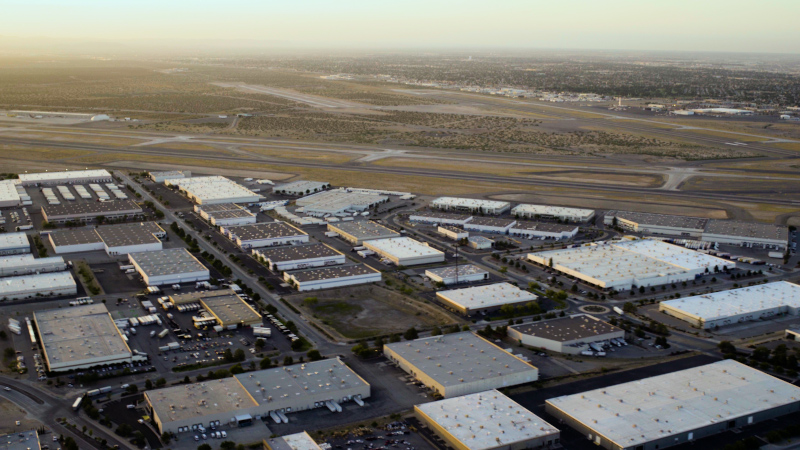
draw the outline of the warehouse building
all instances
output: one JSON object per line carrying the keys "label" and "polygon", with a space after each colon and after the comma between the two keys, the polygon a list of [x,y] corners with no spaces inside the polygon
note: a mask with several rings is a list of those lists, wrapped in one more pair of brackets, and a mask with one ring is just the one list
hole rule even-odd
{"label": "warehouse building", "polygon": [[570,239],[575,237],[580,229],[577,225],[572,225],[552,223],[517,221],[513,226],[508,229],[508,234],[512,236],[528,239]]}
{"label": "warehouse building", "polygon": [[708,223],[708,219],[695,217],[637,212],[625,211],[608,211],[604,216],[604,225],[611,226],[616,225],[623,229],[646,234],[673,236],[694,237],[700,237]]}
{"label": "warehouse building", "polygon": [[96,183],[108,183],[114,181],[112,176],[107,170],[102,169],[98,170],[89,170],[69,171],[51,172],[26,174],[19,174],[19,179],[22,186],[59,185]]}
{"label": "warehouse building", "polygon": [[77,286],[73,277],[70,272],[64,272],[57,272],[9,277],[3,278],[0,284],[0,300],[11,300],[26,299],[42,297],[64,296],[77,295]]}
{"label": "warehouse building", "polygon": [[228,328],[233,328],[258,325],[262,325],[262,318],[260,314],[240,297],[230,289],[225,289],[221,290],[200,291],[182,294],[174,294],[170,296],[170,300],[175,306],[190,303],[198,303],[209,313],[216,319],[218,325]]}
{"label": "warehouse building", "polygon": [[0,233],[0,255],[9,255],[31,253],[31,245],[25,232],[12,232],[10,233]]}
{"label": "warehouse building", "polygon": [[180,192],[184,193],[189,199],[200,205],[205,205],[223,203],[247,203],[258,202],[260,199],[260,195],[223,176],[207,176],[200,177],[168,179],[163,182],[168,186],[177,186]]}
{"label": "warehouse building", "polygon": [[401,369],[444,398],[450,398],[505,387],[513,386],[538,380],[538,369],[470,331],[417,339],[412,341],[393,343],[384,346],[384,355]]}
{"label": "warehouse building", "polygon": [[270,270],[277,272],[327,266],[344,264],[346,261],[346,256],[326,244],[320,243],[313,243],[313,244],[267,249],[257,249],[253,250],[253,254],[257,259],[262,260]]}
{"label": "warehouse building", "polygon": [[444,253],[425,244],[407,237],[398,237],[392,238],[363,241],[364,246],[368,249],[373,251],[383,259],[398,266],[408,266],[442,262],[446,259]]}
{"label": "warehouse building", "polygon": [[196,258],[184,248],[176,248],[157,251],[134,253],[128,255],[129,260],[136,270],[142,277],[144,282],[149,286],[167,285],[209,280],[210,276],[209,270]]}
{"label": "warehouse building", "polygon": [[323,450],[311,437],[306,431],[280,437],[272,437],[263,440],[263,444],[264,450]]}
{"label": "warehouse building", "polygon": [[440,197],[430,202],[430,207],[448,211],[461,211],[473,213],[481,213],[495,215],[502,214],[510,209],[510,203],[508,202],[463,198],[447,197]]}
{"label": "warehouse building", "polygon": [[389,201],[389,197],[383,195],[349,192],[343,189],[337,189],[320,192],[301,198],[296,201],[296,205],[304,208],[303,212],[307,215],[319,217],[330,215],[341,215],[360,212],[364,212],[377,205],[385,203]]}
{"label": "warehouse building", "polygon": [[218,420],[222,423],[242,426],[251,425],[256,418],[274,416],[333,405],[351,400],[363,405],[362,399],[370,397],[370,385],[337,358],[239,374],[232,377],[153,390],[145,392],[145,401],[159,433],[170,432],[176,433],[191,432],[192,425],[203,424],[207,427],[210,422]]}
{"label": "warehouse building", "polygon": [[22,432],[15,432],[5,435],[0,435],[0,450],[41,450],[41,445],[38,432],[37,430],[29,430]]}
{"label": "warehouse building", "polygon": [[641,380],[547,400],[545,406],[548,413],[578,431],[599,446],[611,450],[655,450],[691,442],[704,437],[767,420],[800,410],[800,388],[730,359]]}
{"label": "warehouse building", "polygon": [[520,344],[566,354],[579,354],[583,351],[589,351],[591,343],[598,343],[607,342],[614,339],[625,339],[625,333],[622,329],[589,315],[580,314],[572,316],[517,325],[508,327],[508,337],[517,340]]}
{"label": "warehouse building", "polygon": [[735,268],[734,262],[659,241],[646,239],[596,244],[568,249],[528,254],[528,260],[543,266],[551,266],[556,270],[603,289],[620,291],[638,287],[648,287],[694,280],[698,276],[728,267]]}
{"label": "warehouse building", "polygon": [[425,274],[431,281],[445,285],[450,285],[488,280],[489,278],[489,272],[484,269],[472,264],[466,264],[464,265],[452,266],[430,269],[425,270]]}
{"label": "warehouse building", "polygon": [[538,219],[542,218],[557,219],[570,222],[586,222],[592,219],[595,215],[595,211],[590,209],[584,209],[545,205],[523,204],[519,204],[511,210],[511,214],[517,218]]}
{"label": "warehouse building", "polygon": [[236,226],[256,223],[256,216],[246,209],[238,205],[231,203],[219,203],[221,204],[199,205],[195,205],[194,209],[202,218],[210,223],[214,226]]}
{"label": "warehouse building", "polygon": [[274,192],[276,193],[295,196],[303,196],[322,191],[331,187],[330,183],[324,182],[299,180],[292,182],[274,188]]}
{"label": "warehouse building", "polygon": [[183,179],[191,177],[191,171],[181,170],[182,171],[175,170],[171,171],[153,171],[149,172],[150,179],[156,183],[162,183],[167,180]]}
{"label": "warehouse building", "polygon": [[302,270],[289,272],[284,272],[284,280],[289,283],[293,284],[300,292],[304,291],[315,290],[380,282],[382,278],[381,273],[375,269],[365,264],[356,264],[344,266],[335,266]]}
{"label": "warehouse building", "polygon": [[277,221],[278,222],[258,223],[249,225],[226,227],[221,228],[222,233],[235,242],[240,248],[245,249],[300,244],[309,242],[309,238],[308,234],[297,228],[285,222]]}
{"label": "warehouse building", "polygon": [[438,225],[463,226],[472,219],[472,215],[447,213],[435,211],[415,211],[409,215],[409,221],[419,223]]}
{"label": "warehouse building", "polygon": [[62,257],[52,257],[36,258],[31,254],[20,254],[14,255],[0,256],[0,277],[27,275],[42,273],[59,272],[67,269],[67,265]]}
{"label": "warehouse building", "polygon": [[464,315],[470,315],[478,313],[486,313],[498,310],[505,305],[517,306],[536,301],[538,297],[509,283],[503,282],[492,284],[459,289],[440,291],[436,293],[437,299],[450,309]]}
{"label": "warehouse building", "polygon": [[49,371],[64,371],[82,369],[101,365],[131,362],[133,354],[103,303],[34,312],[34,320],[37,326],[38,337],[44,350],[44,357]]}
{"label": "warehouse building", "polygon": [[161,239],[166,238],[166,233],[160,225],[154,222],[145,222],[102,226],[94,228],[75,229],[51,232],[48,238],[56,254],[63,254],[103,250],[110,256],[140,252],[161,250],[163,246]]}
{"label": "warehouse building", "polygon": [[11,208],[21,206],[23,201],[19,190],[20,188],[24,194],[24,188],[17,184],[18,180],[0,180],[0,208]]}
{"label": "warehouse building", "polygon": [[481,236],[469,236],[468,239],[468,244],[471,248],[479,250],[491,249],[494,245],[494,241],[485,237]]}
{"label": "warehouse building", "polygon": [[131,219],[139,217],[143,217],[143,210],[136,202],[129,200],[120,200],[116,201],[68,203],[59,205],[46,205],[41,208],[44,220],[51,223],[78,222],[92,222],[99,216],[103,217],[107,220]]}
{"label": "warehouse building", "polygon": [[475,217],[463,226],[465,230],[470,231],[480,232],[494,234],[499,234],[503,235],[508,234],[508,232],[516,222],[514,219],[505,219],[486,217]]}
{"label": "warehouse building", "polygon": [[437,229],[438,233],[448,238],[456,241],[460,241],[469,237],[469,232],[459,228],[453,226],[441,225]]}
{"label": "warehouse building", "polygon": [[353,245],[361,245],[365,242],[371,240],[399,237],[400,234],[372,221],[354,221],[350,222],[344,222],[333,224],[328,224],[328,230],[337,233],[340,237]]}
{"label": "warehouse building", "polygon": [[786,249],[788,244],[789,236],[788,228],[783,226],[753,222],[748,222],[725,220],[715,220],[711,219],[708,223],[702,235],[702,240],[708,242],[746,246],[757,245],[777,248],[778,249]]}
{"label": "warehouse building", "polygon": [[781,315],[800,315],[800,286],[784,281],[769,283],[666,301],[659,303],[659,311],[688,322],[696,327],[707,329],[747,322],[770,319]]}
{"label": "warehouse building", "polygon": [[446,442],[449,447],[458,450],[513,450],[531,448],[559,448],[560,431],[548,423],[497,390],[486,391],[414,406],[415,416]]}

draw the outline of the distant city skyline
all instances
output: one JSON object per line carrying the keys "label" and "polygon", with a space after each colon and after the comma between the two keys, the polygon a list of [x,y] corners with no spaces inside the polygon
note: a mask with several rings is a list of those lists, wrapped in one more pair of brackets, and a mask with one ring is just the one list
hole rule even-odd
{"label": "distant city skyline", "polygon": [[20,39],[44,38],[91,42],[125,42],[163,40],[166,45],[190,45],[194,40],[253,41],[261,45],[318,48],[525,48],[603,49],[669,51],[708,51],[774,53],[800,53],[800,30],[795,22],[800,15],[800,2],[793,0],[775,0],[757,3],[741,0],[677,0],[658,2],[635,0],[563,0],[558,2],[531,0],[476,1],[410,0],[399,2],[304,0],[294,2],[280,1],[231,0],[226,2],[176,0],[162,1],[149,0],[129,1],[74,0],[59,2],[49,0],[5,1],[0,19],[0,35],[16,39],[0,41],[0,49],[6,50]]}

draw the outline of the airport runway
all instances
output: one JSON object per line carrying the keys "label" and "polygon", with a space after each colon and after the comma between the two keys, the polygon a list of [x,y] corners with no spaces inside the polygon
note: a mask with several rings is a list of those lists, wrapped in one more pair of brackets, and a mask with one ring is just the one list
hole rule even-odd
{"label": "airport runway", "polygon": [[162,149],[156,145],[147,147],[119,147],[90,144],[4,137],[0,134],[0,144],[10,144],[86,150],[104,154],[136,154],[169,157],[183,157],[196,160],[221,161],[260,164],[268,163],[279,165],[331,170],[442,178],[458,180],[463,182],[467,181],[565,188],[589,191],[616,192],[627,194],[636,194],[667,198],[704,199],[741,202],[745,201],[787,206],[800,206],[800,201],[777,198],[773,196],[744,196],[733,193],[723,193],[700,191],[687,192],[675,190],[589,183],[574,181],[564,181],[460,172],[454,172],[431,169],[391,167],[364,165],[342,165],[277,158],[253,154],[252,157],[221,155],[190,150]]}

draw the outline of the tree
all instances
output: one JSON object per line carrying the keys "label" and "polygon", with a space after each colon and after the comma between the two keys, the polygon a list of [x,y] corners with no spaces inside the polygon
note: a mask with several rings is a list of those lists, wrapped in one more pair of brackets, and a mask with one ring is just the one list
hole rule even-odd
{"label": "tree", "polygon": [[718,345],[719,350],[724,354],[736,354],[736,347],[729,341],[721,341]]}
{"label": "tree", "polygon": [[435,336],[442,335],[442,330],[437,326],[436,326],[432,329],[431,334],[431,336]]}
{"label": "tree", "polygon": [[299,339],[292,341],[291,346],[292,350],[296,351],[300,351],[303,348],[304,344],[300,339]]}
{"label": "tree", "polygon": [[233,362],[234,360],[233,352],[230,348],[226,348],[223,353],[223,357],[226,362]]}
{"label": "tree", "polygon": [[129,394],[134,394],[138,392],[138,386],[135,384],[129,384],[127,388],[126,389],[126,393]]}
{"label": "tree", "polygon": [[62,446],[64,450],[79,450],[79,447],[75,441],[72,437],[67,437],[63,439],[63,443]]}
{"label": "tree", "polygon": [[260,338],[258,338],[255,343],[255,348],[259,351],[261,351],[265,345],[265,343],[264,339]]}
{"label": "tree", "polygon": [[260,361],[259,366],[262,370],[267,369],[272,367],[272,362],[270,358],[269,357],[265,357]]}
{"label": "tree", "polygon": [[627,313],[632,313],[636,311],[636,306],[631,302],[625,302],[623,305],[623,311]]}
{"label": "tree", "polygon": [[318,350],[314,349],[311,350],[307,352],[307,357],[308,357],[310,361],[317,361],[322,359],[322,355],[321,354]]}
{"label": "tree", "polygon": [[235,361],[240,362],[245,360],[246,356],[244,350],[240,348],[237,348],[233,356],[234,360]]}
{"label": "tree", "polygon": [[148,379],[145,383],[145,388],[149,390],[153,388],[153,383],[152,381]]}
{"label": "tree", "polygon": [[243,373],[244,371],[244,369],[241,364],[236,364],[230,368],[230,373],[234,375]]}
{"label": "tree", "polygon": [[370,353],[370,349],[365,345],[363,343],[359,343],[352,347],[351,350],[357,357],[362,357],[366,356]]}
{"label": "tree", "polygon": [[212,447],[208,444],[202,444],[196,448],[198,449],[196,450],[212,450]]}
{"label": "tree", "polygon": [[414,328],[416,327],[411,327],[405,332],[403,336],[405,340],[413,340],[419,338],[419,336],[418,331]]}
{"label": "tree", "polygon": [[283,365],[286,366],[294,364],[294,360],[293,360],[292,356],[286,356],[283,361]]}
{"label": "tree", "polygon": [[155,383],[156,387],[162,387],[167,384],[165,378],[161,377],[162,378],[158,378]]}
{"label": "tree", "polygon": [[133,429],[130,425],[126,423],[121,423],[115,431],[116,434],[123,437],[128,437],[132,433]]}
{"label": "tree", "polygon": [[767,347],[760,346],[755,349],[752,353],[751,357],[756,360],[759,361],[767,361],[769,358],[770,351]]}
{"label": "tree", "polygon": [[221,449],[226,450],[234,450],[236,447],[236,443],[231,441],[223,441],[220,445]]}

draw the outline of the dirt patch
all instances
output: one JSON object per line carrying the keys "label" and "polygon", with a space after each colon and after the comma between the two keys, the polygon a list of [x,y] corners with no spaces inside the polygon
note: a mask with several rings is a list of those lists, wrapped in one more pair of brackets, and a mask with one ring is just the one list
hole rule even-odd
{"label": "dirt patch", "polygon": [[367,286],[363,287],[338,289],[318,293],[297,295],[288,300],[315,319],[319,325],[327,329],[331,334],[338,335],[346,339],[360,339],[396,333],[401,333],[412,327],[420,329],[449,324],[453,322],[450,316],[430,306],[379,286]]}
{"label": "dirt patch", "polygon": [[[43,424],[28,417],[26,411],[10,401],[0,398],[0,434],[7,434],[20,431],[25,431],[35,429],[43,426]],[[15,423],[18,419],[21,423],[18,427]]]}

